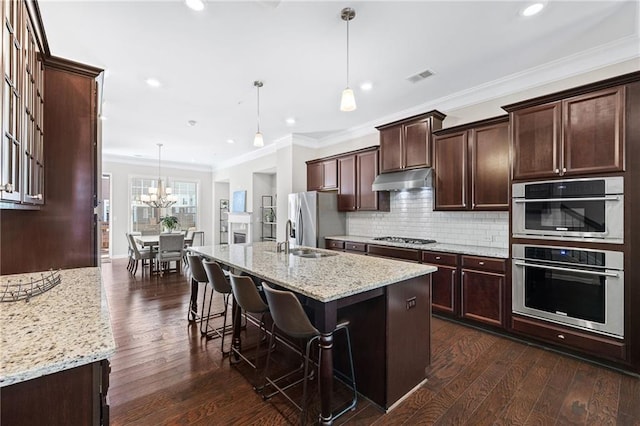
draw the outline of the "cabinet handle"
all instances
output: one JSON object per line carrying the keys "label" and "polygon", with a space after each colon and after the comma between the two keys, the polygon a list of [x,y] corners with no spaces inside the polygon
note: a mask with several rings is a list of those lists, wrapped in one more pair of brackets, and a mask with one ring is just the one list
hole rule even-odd
{"label": "cabinet handle", "polygon": [[436,260],[440,260],[442,258],[440,256],[436,256],[435,258]]}
{"label": "cabinet handle", "polygon": [[560,171],[557,167],[554,171],[555,174],[559,174],[560,172]]}
{"label": "cabinet handle", "polygon": [[566,173],[567,170],[566,167],[561,170],[563,171],[561,172]]}
{"label": "cabinet handle", "polygon": [[0,192],[5,191],[3,192],[12,193],[14,192],[13,186],[11,183],[7,183],[7,184],[0,186]]}
{"label": "cabinet handle", "polygon": [[42,194],[30,195],[32,194],[27,194],[27,197],[33,199],[42,200],[43,197]]}
{"label": "cabinet handle", "polygon": [[562,334],[558,334],[557,338],[558,337],[560,339],[564,340],[565,338],[566,337]]}
{"label": "cabinet handle", "polygon": [[486,262],[482,261],[477,262],[480,264],[478,265],[482,265],[481,266],[485,264],[485,263]]}

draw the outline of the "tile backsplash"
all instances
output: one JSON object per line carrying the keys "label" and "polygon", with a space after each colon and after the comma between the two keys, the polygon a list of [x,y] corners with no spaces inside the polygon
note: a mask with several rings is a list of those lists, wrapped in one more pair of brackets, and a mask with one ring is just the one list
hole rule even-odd
{"label": "tile backsplash", "polygon": [[430,189],[400,192],[391,192],[391,199],[390,212],[355,212],[347,214],[347,235],[371,237],[386,236],[394,236],[433,239],[441,243],[472,245],[502,248],[508,248],[508,212],[453,212],[433,211],[433,197],[434,191]]}

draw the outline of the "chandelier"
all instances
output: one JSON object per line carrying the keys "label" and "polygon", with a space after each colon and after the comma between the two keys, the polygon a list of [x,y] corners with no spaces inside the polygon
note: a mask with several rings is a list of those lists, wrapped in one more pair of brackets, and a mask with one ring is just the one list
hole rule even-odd
{"label": "chandelier", "polygon": [[144,203],[155,208],[166,208],[171,206],[176,203],[177,197],[172,194],[172,189],[169,187],[165,187],[164,183],[161,177],[161,149],[164,144],[158,143],[158,183],[157,187],[148,187],[148,194],[142,194],[140,199]]}

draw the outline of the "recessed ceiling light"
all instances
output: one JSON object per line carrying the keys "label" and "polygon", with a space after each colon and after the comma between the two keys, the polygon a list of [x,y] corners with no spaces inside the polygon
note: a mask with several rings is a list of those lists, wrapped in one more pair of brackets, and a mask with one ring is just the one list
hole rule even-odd
{"label": "recessed ceiling light", "polygon": [[147,84],[152,87],[160,87],[161,84],[160,81],[154,78],[148,78],[146,81]]}
{"label": "recessed ceiling light", "polygon": [[286,124],[290,125],[294,125],[296,123],[296,119],[292,117],[290,117],[285,119]]}
{"label": "recessed ceiling light", "polygon": [[228,139],[227,142],[229,144],[234,144],[235,142],[236,141],[232,139]]}
{"label": "recessed ceiling light", "polygon": [[193,127],[196,126],[197,122],[196,120],[189,120],[187,123],[189,127]]}
{"label": "recessed ceiling light", "polygon": [[369,81],[361,83],[360,88],[361,90],[366,91],[370,91],[373,87],[373,86],[372,82],[367,82]]}
{"label": "recessed ceiling light", "polygon": [[193,10],[198,11],[202,11],[204,8],[204,2],[201,0],[185,0],[185,4],[190,8]]}
{"label": "recessed ceiling light", "polygon": [[526,7],[521,11],[521,15],[527,17],[529,17],[537,14],[542,11],[544,7],[544,3],[538,2],[534,3],[533,3]]}

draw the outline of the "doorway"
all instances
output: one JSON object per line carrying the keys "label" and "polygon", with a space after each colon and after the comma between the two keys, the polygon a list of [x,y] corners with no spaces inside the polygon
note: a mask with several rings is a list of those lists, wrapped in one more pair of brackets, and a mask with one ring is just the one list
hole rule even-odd
{"label": "doorway", "polygon": [[100,255],[102,263],[111,261],[111,234],[110,230],[111,210],[111,174],[102,174],[101,187],[101,207],[99,215],[100,243]]}

